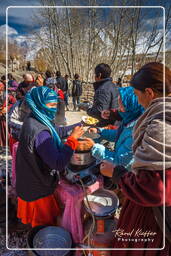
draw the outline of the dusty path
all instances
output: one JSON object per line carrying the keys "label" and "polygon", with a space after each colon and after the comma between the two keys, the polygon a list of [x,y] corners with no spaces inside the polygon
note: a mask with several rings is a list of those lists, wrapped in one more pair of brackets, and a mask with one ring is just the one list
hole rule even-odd
{"label": "dusty path", "polygon": [[86,112],[81,110],[82,111],[66,111],[66,115],[65,115],[67,120],[67,124],[70,125],[81,121],[82,116],[86,115]]}

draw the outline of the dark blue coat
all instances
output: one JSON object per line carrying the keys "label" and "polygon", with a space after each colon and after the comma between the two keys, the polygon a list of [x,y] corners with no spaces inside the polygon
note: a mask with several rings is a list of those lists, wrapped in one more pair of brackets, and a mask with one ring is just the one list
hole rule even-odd
{"label": "dark blue coat", "polygon": [[101,113],[103,110],[107,110],[114,109],[118,108],[118,97],[119,93],[118,91],[118,87],[112,83],[112,78],[106,78],[104,79],[94,83],[94,88],[95,92],[94,97],[93,106],[87,110],[87,114],[91,116],[100,120],[104,120],[101,117]]}

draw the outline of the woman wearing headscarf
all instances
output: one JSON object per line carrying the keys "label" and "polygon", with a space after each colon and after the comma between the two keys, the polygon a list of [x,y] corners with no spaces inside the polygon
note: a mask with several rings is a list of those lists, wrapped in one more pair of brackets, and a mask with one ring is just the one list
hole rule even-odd
{"label": "woman wearing headscarf", "polygon": [[119,95],[118,99],[119,107],[119,113],[122,119],[120,126],[116,129],[110,130],[112,129],[94,128],[90,128],[90,132],[98,132],[100,135],[100,139],[104,139],[108,141],[115,142],[115,146],[113,151],[109,151],[106,147],[102,145],[97,143],[93,146],[92,150],[92,154],[95,158],[103,160],[108,160],[103,163],[103,168],[110,168],[111,164],[107,163],[110,162],[116,165],[122,165],[129,169],[131,165],[133,157],[132,146],[132,132],[135,125],[139,116],[143,113],[144,110],[141,105],[138,104],[138,100],[136,96],[132,87],[127,87],[123,88],[119,88]]}
{"label": "woman wearing headscarf", "polygon": [[[156,256],[171,255],[171,71],[161,63],[154,62],[144,65],[132,78],[131,83],[138,98],[139,102],[146,110],[138,120],[134,130],[133,138],[134,140],[133,145],[134,161],[131,168],[131,172],[128,172],[122,165],[116,165],[110,173],[103,169],[102,174],[112,178],[118,185],[127,199],[122,209],[116,231],[114,233],[114,248],[129,248],[129,251],[113,251],[113,255],[122,256]],[[163,232],[163,206],[165,206],[166,215],[165,216],[165,240]],[[154,250],[147,250],[150,248],[154,248]],[[138,248],[145,248],[140,251]],[[164,176],[166,181],[164,184]],[[130,249],[134,247],[134,251]],[[130,234],[128,238],[127,234]]]}
{"label": "woman wearing headscarf", "polygon": [[18,218],[25,224],[31,223],[32,227],[39,225],[56,225],[56,219],[59,214],[59,208],[57,203],[53,194],[58,181],[58,176],[64,169],[71,159],[72,155],[78,144],[77,140],[83,133],[82,127],[76,126],[68,138],[66,143],[62,144],[59,136],[53,124],[53,120],[56,114],[57,108],[57,93],[45,86],[40,87],[34,88],[26,94],[26,102],[31,110],[31,114],[25,120],[22,127],[16,160],[16,190],[18,198]]}

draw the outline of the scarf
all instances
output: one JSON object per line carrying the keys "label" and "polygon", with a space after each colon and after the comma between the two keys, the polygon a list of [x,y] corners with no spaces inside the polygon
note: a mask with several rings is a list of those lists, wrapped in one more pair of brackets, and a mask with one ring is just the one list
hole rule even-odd
{"label": "scarf", "polygon": [[26,95],[26,102],[31,110],[32,115],[39,121],[43,124],[47,126],[49,129],[56,145],[56,146],[61,147],[62,145],[61,140],[52,122],[53,118],[54,119],[57,112],[57,107],[53,108],[50,108],[45,105],[48,103],[58,102],[58,98],[57,93],[45,86],[41,86],[41,87],[32,88]]}
{"label": "scarf", "polygon": [[[135,172],[138,169],[148,170],[155,171],[163,170],[163,163],[165,159],[165,169],[171,168],[171,97],[165,97],[165,121],[164,118],[164,106],[163,97],[154,99],[144,113],[138,120],[135,126],[134,131],[134,142],[133,146],[134,158],[134,162],[132,167]],[[163,153],[165,147],[165,155]],[[165,125],[165,130],[163,129]]]}
{"label": "scarf", "polygon": [[134,93],[134,89],[131,87],[122,87],[117,89],[119,89],[119,92],[123,106],[124,106],[125,112],[122,112],[118,111],[120,116],[122,117],[122,121],[117,131],[116,140],[115,138],[115,143],[117,142],[125,126],[135,120],[144,112],[144,108],[138,103],[138,99],[136,95]]}
{"label": "scarf", "polygon": [[129,123],[134,120],[135,120],[144,112],[144,108],[138,103],[138,99],[134,92],[134,91],[133,87],[129,87],[131,86],[127,87],[124,87],[118,88],[122,103],[124,107],[125,111],[126,112],[120,112],[119,110],[119,114],[122,118],[122,120],[124,124],[125,125]]}

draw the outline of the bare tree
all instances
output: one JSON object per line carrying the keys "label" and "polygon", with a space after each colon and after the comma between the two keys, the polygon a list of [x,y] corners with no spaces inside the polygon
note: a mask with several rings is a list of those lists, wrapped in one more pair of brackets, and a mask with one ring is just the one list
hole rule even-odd
{"label": "bare tree", "polygon": [[[66,8],[62,9],[58,8],[45,8],[40,10],[39,15],[35,15],[42,29],[34,35],[41,42],[42,46],[41,51],[46,59],[47,66],[54,71],[59,70],[63,73],[68,73],[71,78],[75,72],[79,73],[84,81],[92,81],[94,76],[93,72],[96,65],[101,62],[106,62],[111,66],[114,78],[123,77],[129,71],[131,75],[136,71],[138,67],[146,62],[151,58],[157,60],[162,50],[163,41],[160,24],[160,15],[157,9],[156,13],[157,19],[151,18],[150,13],[155,11],[151,9],[133,8],[125,8],[103,9],[89,8],[81,9],[81,7],[78,9]],[[142,0],[124,0],[123,5],[132,4],[137,5],[141,5]],[[52,0],[41,0],[41,4],[55,6],[56,1]],[[170,9],[167,14],[166,26],[167,28],[170,20]],[[89,0],[88,4],[94,6],[98,4],[95,0]],[[71,0],[63,0],[63,5],[71,5]],[[117,4],[116,0],[113,4]]]}

